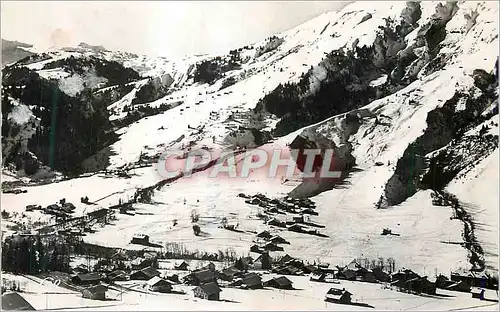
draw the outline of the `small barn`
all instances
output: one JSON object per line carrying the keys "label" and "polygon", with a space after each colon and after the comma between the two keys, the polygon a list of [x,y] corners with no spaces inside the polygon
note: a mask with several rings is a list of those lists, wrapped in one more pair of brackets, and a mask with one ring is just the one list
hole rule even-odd
{"label": "small barn", "polygon": [[77,285],[96,285],[100,283],[103,278],[103,276],[99,273],[90,273],[86,274],[78,274],[72,277],[71,279],[72,283],[76,284]]}
{"label": "small barn", "polygon": [[2,302],[2,310],[5,311],[13,311],[26,310],[30,310],[34,311],[35,309],[23,296],[16,292],[10,292],[2,294],[1,304]]}
{"label": "small barn", "polygon": [[303,265],[299,268],[301,269],[303,273],[308,274],[312,273],[318,270],[318,267],[317,267],[313,265],[307,264],[309,265]]}
{"label": "small barn", "polygon": [[220,300],[220,294],[221,290],[216,282],[211,282],[204,284],[200,285],[193,289],[194,295],[195,297],[203,299],[212,300]]}
{"label": "small barn", "polygon": [[285,222],[283,222],[275,218],[272,219],[267,222],[268,225],[280,227],[286,227],[286,226]]}
{"label": "small barn", "polygon": [[189,264],[184,261],[182,261],[182,262],[174,266],[175,271],[176,270],[180,270],[184,271],[188,270]]}
{"label": "small barn", "polygon": [[126,281],[130,279],[130,278],[129,274],[122,270],[117,270],[108,274],[107,277],[110,281]]}
{"label": "small barn", "polygon": [[82,297],[87,299],[98,300],[105,300],[106,298],[105,294],[108,289],[105,285],[98,284],[100,285],[94,285],[83,289],[82,292]]}
{"label": "small barn", "polygon": [[386,283],[390,281],[390,275],[387,273],[382,270],[384,269],[379,268],[375,268],[372,270],[374,275],[376,279],[377,280],[383,283]]}
{"label": "small barn", "polygon": [[269,287],[281,289],[293,289],[293,283],[289,279],[284,276],[280,276],[264,282],[264,286]]}
{"label": "small barn", "polygon": [[259,233],[258,232],[257,237],[267,239],[269,239],[273,236],[267,231],[263,231]]}
{"label": "small barn", "polygon": [[344,269],[346,270],[342,270],[339,274],[339,277],[342,279],[351,280],[355,280],[356,278],[356,271],[349,269]]}
{"label": "small barn", "polygon": [[168,293],[172,291],[172,283],[164,279],[157,276],[154,276],[154,277],[147,281],[147,286],[149,291],[164,293]]}
{"label": "small barn", "polygon": [[263,287],[262,280],[260,276],[258,274],[254,273],[248,273],[242,277],[241,284],[242,288],[249,289],[259,289]]}
{"label": "small barn", "polygon": [[281,265],[283,265],[292,260],[293,260],[295,259],[288,254],[285,254],[284,256],[279,259],[281,260],[278,260],[278,264]]}
{"label": "small barn", "polygon": [[149,280],[154,277],[156,276],[160,276],[162,274],[154,268],[152,267],[148,267],[141,270],[137,271],[130,275],[130,280]]}
{"label": "small barn", "polygon": [[288,230],[291,231],[300,233],[304,233],[305,232],[303,227],[300,225],[296,223],[288,227]]}
{"label": "small barn", "polygon": [[330,288],[327,293],[325,297],[325,301],[336,303],[348,304],[351,303],[351,298],[352,294],[343,288],[343,289],[334,288]]}
{"label": "small barn", "polygon": [[243,272],[234,267],[230,267],[225,269],[224,269],[218,274],[218,278],[219,278],[222,280],[230,282],[231,281],[237,276]]}
{"label": "small barn", "polygon": [[377,281],[377,277],[376,279],[375,275],[372,270],[365,270],[360,272],[359,280],[363,282],[372,283],[376,283]]}
{"label": "small barn", "polygon": [[194,285],[201,285],[206,284],[212,282],[216,282],[216,277],[215,272],[214,272],[210,270],[200,270],[202,271],[197,271],[193,272],[185,277],[184,279],[187,284]]}
{"label": "small barn", "polygon": [[174,275],[164,277],[173,284],[179,284],[181,283],[178,275],[176,274],[172,274]]}
{"label": "small barn", "polygon": [[147,245],[150,243],[149,240],[149,236],[144,234],[136,234],[132,237],[131,242],[132,244],[136,244]]}
{"label": "small barn", "polygon": [[490,278],[483,273],[461,270],[451,273],[451,280],[455,282],[459,282],[461,281],[472,287],[486,288],[497,289],[498,285]]}

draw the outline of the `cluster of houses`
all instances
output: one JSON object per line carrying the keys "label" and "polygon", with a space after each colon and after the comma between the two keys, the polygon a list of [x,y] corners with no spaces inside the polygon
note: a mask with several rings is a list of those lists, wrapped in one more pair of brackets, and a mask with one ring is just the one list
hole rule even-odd
{"label": "cluster of houses", "polygon": [[[309,217],[319,215],[315,210],[316,206],[314,202],[309,199],[297,199],[286,196],[284,199],[271,199],[260,193],[250,196],[241,193],[237,196],[244,198],[246,203],[252,205],[256,205],[262,208],[262,212],[258,212],[257,216],[270,226],[285,229],[289,231],[316,236],[327,237],[327,235],[321,233],[318,229],[326,227],[313,221]],[[262,242],[264,246],[258,246],[265,251],[283,251],[283,247],[275,246],[279,244],[287,244],[286,240],[281,239],[281,242],[277,240],[279,238],[263,237],[257,237],[270,241]],[[264,245],[269,244],[268,247]]]}
{"label": "cluster of houses", "polygon": [[[74,272],[79,272],[71,278],[71,282],[81,292],[83,297],[96,300],[102,300],[106,298],[105,294],[108,289],[105,283],[114,283],[118,281],[144,281],[144,287],[149,291],[165,293],[173,292],[174,285],[181,284],[196,286],[193,291],[195,297],[211,300],[219,300],[222,287],[236,287],[242,289],[259,289],[265,287],[272,287],[282,289],[293,289],[292,282],[284,276],[279,276],[263,282],[261,275],[255,272],[248,272],[249,268],[254,269],[253,263],[261,263],[257,267],[262,269],[262,263],[272,263],[268,254],[264,254],[254,260],[240,258],[233,266],[218,270],[212,262],[201,268],[190,271],[188,263],[183,261],[172,268],[177,271],[187,271],[181,279],[177,273],[170,276],[164,276],[153,266],[155,258],[152,251],[151,255],[139,258],[133,264],[131,273],[121,270],[113,270],[113,266],[100,266],[98,272],[90,272],[81,266],[76,268]],[[247,265],[252,262],[252,267]]]}
{"label": "cluster of houses", "polygon": [[65,219],[69,218],[76,208],[72,203],[68,202],[63,197],[58,203],[49,205],[43,209],[41,205],[27,205],[25,208],[26,211],[29,212],[37,210],[44,212],[43,213],[55,216],[56,218]]}
{"label": "cluster of houses", "polygon": [[453,291],[466,292],[470,292],[474,298],[477,298],[482,300],[485,299],[485,289],[491,289],[498,290],[498,278],[494,278],[485,274],[481,272],[458,270],[450,274],[450,278],[442,275],[439,275],[436,280],[436,286],[440,288]]}

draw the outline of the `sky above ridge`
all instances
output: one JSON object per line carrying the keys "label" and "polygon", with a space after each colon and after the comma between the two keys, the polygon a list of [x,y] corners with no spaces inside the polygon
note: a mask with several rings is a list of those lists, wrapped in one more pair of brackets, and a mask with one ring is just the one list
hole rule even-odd
{"label": "sky above ridge", "polygon": [[302,1],[298,2],[276,1],[221,1],[217,2],[203,1],[197,2],[123,1],[1,1],[1,30],[3,39],[19,41],[29,43],[42,50],[52,47],[74,46],[81,42],[96,45],[102,45],[108,49],[124,51],[155,56],[166,56],[177,57],[193,54],[220,53],[262,40],[271,35],[294,27],[324,12],[342,8],[348,2],[332,1]]}

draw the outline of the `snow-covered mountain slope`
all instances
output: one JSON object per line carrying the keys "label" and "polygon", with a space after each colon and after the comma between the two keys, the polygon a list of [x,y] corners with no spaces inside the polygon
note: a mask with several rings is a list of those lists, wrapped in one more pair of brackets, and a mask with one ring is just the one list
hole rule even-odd
{"label": "snow-covered mountain slope", "polygon": [[11,64],[21,59],[34,54],[32,45],[20,42],[15,41],[11,41],[2,39],[1,43],[2,49],[2,67],[7,64]]}
{"label": "snow-covered mountain slope", "polygon": [[[399,266],[408,266],[424,274],[467,268],[497,270],[498,243],[491,237],[498,225],[498,203],[497,191],[493,187],[498,178],[494,163],[498,150],[498,2],[360,2],[351,4],[338,12],[329,12],[293,29],[221,56],[206,55],[178,60],[155,59],[82,46],[64,51],[51,51],[21,61],[4,69],[4,91],[11,106],[6,120],[19,120],[17,112],[32,110],[34,125],[22,132],[35,130],[37,139],[16,141],[19,131],[11,125],[7,132],[5,164],[16,163],[19,174],[42,175],[33,162],[51,166],[50,161],[66,161],[69,154],[74,161],[56,169],[63,171],[101,171],[96,174],[40,185],[30,182],[4,184],[27,189],[27,194],[3,194],[3,205],[26,222],[54,222],[38,211],[22,213],[27,204],[49,205],[64,197],[76,205],[76,216],[128,201],[136,210],[136,215],[119,214],[116,221],[84,237],[86,241],[120,248],[137,248],[128,242],[139,231],[162,243],[182,243],[188,248],[214,252],[231,248],[241,254],[247,254],[257,231],[268,228],[289,240],[284,252],[307,259],[346,265],[353,257],[394,258]],[[241,147],[286,149],[299,135],[315,147],[324,143],[346,155],[342,185],[318,185],[309,180],[284,182],[259,176],[235,181],[211,179],[203,172],[169,182],[163,181],[154,168],[155,161],[168,148],[206,147],[212,149]],[[252,194],[259,192],[279,198],[288,193],[297,197],[310,197],[316,202],[318,215],[310,219],[326,227],[319,230],[328,238],[298,233],[267,225],[257,217],[263,209],[244,202],[239,193]],[[433,195],[446,190],[455,195],[476,227],[468,234],[463,215],[455,217],[457,206],[433,206]],[[65,113],[57,126],[53,124],[54,96],[43,96],[49,88],[56,90]],[[241,234],[219,228],[223,216],[238,224]],[[193,236],[191,216],[193,210],[197,211],[203,235]],[[65,126],[59,137],[64,146],[49,133],[61,123]],[[383,228],[389,228],[401,236],[380,236]],[[97,202],[95,206],[79,203],[84,195]],[[482,246],[482,251],[460,246],[464,242]],[[44,92],[34,88],[34,83],[48,83]],[[152,195],[142,203],[138,193]],[[68,134],[74,135],[70,140],[62,140]],[[84,141],[80,135],[92,133]],[[278,219],[292,216],[275,214]]]}

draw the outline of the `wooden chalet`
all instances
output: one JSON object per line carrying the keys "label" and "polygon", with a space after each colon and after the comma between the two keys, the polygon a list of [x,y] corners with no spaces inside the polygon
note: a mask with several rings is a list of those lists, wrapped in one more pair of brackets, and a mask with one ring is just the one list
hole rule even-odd
{"label": "wooden chalet", "polygon": [[336,303],[347,304],[351,303],[351,298],[352,294],[344,288],[342,289],[334,288],[330,288],[326,294],[325,299],[325,301]]}
{"label": "wooden chalet", "polygon": [[90,273],[86,274],[78,274],[72,277],[71,279],[72,283],[76,284],[77,285],[96,285],[100,283],[103,279],[103,275],[99,273]]}
{"label": "wooden chalet", "polygon": [[284,276],[280,276],[280,277],[273,278],[265,282],[264,283],[263,285],[267,287],[277,288],[278,289],[293,289],[293,283],[289,279]]}
{"label": "wooden chalet", "polygon": [[200,285],[193,289],[194,295],[195,297],[203,299],[212,300],[220,300],[220,292],[222,291],[216,282],[211,282],[204,284]]}
{"label": "wooden chalet", "polygon": [[142,269],[135,272],[130,275],[130,280],[149,280],[154,277],[156,276],[160,276],[161,274],[159,271],[152,267],[149,267]]}
{"label": "wooden chalet", "polygon": [[263,288],[262,280],[260,276],[258,274],[254,273],[246,273],[241,279],[241,288],[246,289],[258,289]]}
{"label": "wooden chalet", "polygon": [[82,292],[82,297],[87,299],[98,300],[106,300],[106,291],[108,290],[107,286],[100,284],[98,285],[93,285],[83,289],[81,292]]}
{"label": "wooden chalet", "polygon": [[168,293],[172,291],[172,283],[169,281],[159,277],[160,276],[155,276],[150,279],[146,283],[148,290],[155,292],[166,293]]}
{"label": "wooden chalet", "polygon": [[494,281],[483,273],[476,272],[470,271],[456,271],[451,273],[451,280],[455,282],[459,282],[461,281],[467,285],[471,287],[478,287],[483,288],[498,289],[498,282],[495,283]]}
{"label": "wooden chalet", "polygon": [[200,286],[198,285],[206,284],[212,282],[216,282],[216,280],[217,276],[216,276],[215,272],[214,272],[210,270],[202,270],[200,271],[195,271],[188,275],[184,277],[185,284],[186,283],[191,285],[195,285]]}
{"label": "wooden chalet", "polygon": [[144,234],[135,234],[132,238],[130,243],[135,244],[147,245],[150,243],[149,240],[149,236]]}
{"label": "wooden chalet", "polygon": [[218,278],[222,280],[230,282],[233,281],[234,278],[242,274],[242,271],[233,266],[222,270],[218,275]]}
{"label": "wooden chalet", "polygon": [[382,282],[382,283],[386,283],[390,281],[391,276],[382,269],[380,268],[374,268],[372,271],[374,276],[376,280]]}
{"label": "wooden chalet", "polygon": [[184,271],[188,270],[189,264],[187,262],[183,261],[182,262],[174,266],[175,271],[176,270],[180,270]]}
{"label": "wooden chalet", "polygon": [[126,272],[122,270],[115,270],[107,275],[108,280],[113,281],[125,281],[130,280],[130,275]]}

